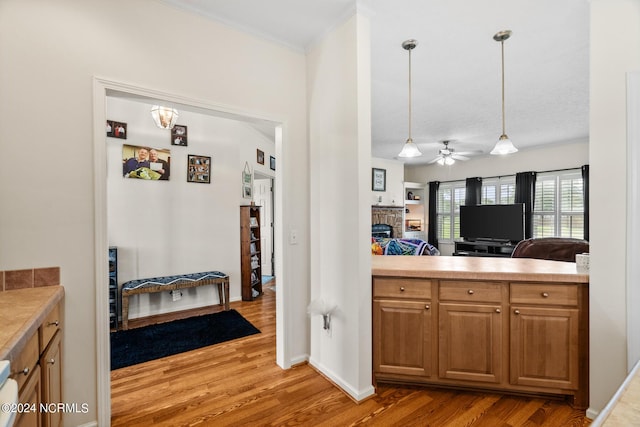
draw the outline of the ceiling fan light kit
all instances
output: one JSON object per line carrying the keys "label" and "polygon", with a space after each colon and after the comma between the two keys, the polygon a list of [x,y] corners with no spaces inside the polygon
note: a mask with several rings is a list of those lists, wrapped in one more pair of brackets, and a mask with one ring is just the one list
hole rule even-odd
{"label": "ceiling fan light kit", "polygon": [[402,47],[409,52],[409,117],[408,124],[409,136],[404,145],[401,151],[397,157],[406,158],[418,157],[422,155],[416,144],[413,141],[411,137],[411,119],[412,113],[411,90],[411,51],[417,46],[418,42],[413,39],[403,41]]}
{"label": "ceiling fan light kit", "polygon": [[493,37],[494,40],[501,43],[501,54],[502,59],[501,63],[502,67],[502,134],[490,154],[493,155],[502,155],[511,154],[517,152],[518,150],[506,134],[505,127],[505,99],[504,92],[505,94],[504,73],[504,41],[510,38],[512,32],[508,30],[497,32]]}

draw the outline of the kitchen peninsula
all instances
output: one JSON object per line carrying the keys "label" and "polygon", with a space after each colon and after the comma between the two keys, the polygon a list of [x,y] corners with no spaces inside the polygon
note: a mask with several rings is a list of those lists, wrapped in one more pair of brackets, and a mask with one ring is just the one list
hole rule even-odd
{"label": "kitchen peninsula", "polygon": [[430,256],[372,256],[373,310],[373,359],[374,381],[497,391],[517,394],[558,395],[567,397],[576,408],[585,409],[588,405],[589,387],[588,274],[577,273],[575,263],[531,259]]}

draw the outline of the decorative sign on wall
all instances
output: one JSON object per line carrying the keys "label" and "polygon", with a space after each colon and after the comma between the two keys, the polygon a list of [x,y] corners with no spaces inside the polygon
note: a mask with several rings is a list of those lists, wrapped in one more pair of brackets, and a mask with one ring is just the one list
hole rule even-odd
{"label": "decorative sign on wall", "polygon": [[123,139],[127,139],[127,125],[126,123],[107,120],[106,123],[106,136],[116,138]]}
{"label": "decorative sign on wall", "polygon": [[211,157],[206,156],[194,155],[188,155],[188,167],[187,182],[204,183],[210,184],[211,162]]}
{"label": "decorative sign on wall", "polygon": [[386,191],[386,169],[372,168],[372,191]]}
{"label": "decorative sign on wall", "polygon": [[245,162],[245,166],[242,175],[242,192],[243,198],[250,199],[252,198],[253,182],[253,177],[251,169],[248,163],[249,162]]}
{"label": "decorative sign on wall", "polygon": [[170,150],[147,147],[128,145],[123,145],[123,151],[122,155],[123,163],[123,176],[126,178],[133,178],[151,180],[168,180],[170,176]]}
{"label": "decorative sign on wall", "polygon": [[182,146],[187,146],[187,126],[181,125],[176,124],[171,130],[171,145]]}
{"label": "decorative sign on wall", "polygon": [[257,163],[263,165],[264,165],[264,153],[262,150],[258,149],[257,150]]}

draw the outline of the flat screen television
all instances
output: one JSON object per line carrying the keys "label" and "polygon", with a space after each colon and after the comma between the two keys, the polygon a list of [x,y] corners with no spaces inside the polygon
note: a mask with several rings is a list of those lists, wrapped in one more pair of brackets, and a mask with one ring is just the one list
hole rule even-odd
{"label": "flat screen television", "polygon": [[460,208],[460,237],[468,241],[483,240],[487,240],[509,242],[518,242],[524,239],[524,203],[517,203],[519,204],[462,206]]}

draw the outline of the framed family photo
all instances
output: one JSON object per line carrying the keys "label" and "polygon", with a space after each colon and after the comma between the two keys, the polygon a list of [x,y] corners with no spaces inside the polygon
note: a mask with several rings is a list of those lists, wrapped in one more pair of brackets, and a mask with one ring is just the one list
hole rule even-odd
{"label": "framed family photo", "polygon": [[123,122],[120,122],[108,120],[106,122],[106,136],[121,139],[127,139],[127,124]]}
{"label": "framed family photo", "polygon": [[262,150],[258,149],[257,150],[257,163],[263,165],[264,165],[264,153]]}
{"label": "framed family photo", "polygon": [[176,124],[171,130],[171,145],[182,146],[188,146],[187,135],[187,126],[181,125]]}
{"label": "framed family photo", "polygon": [[188,155],[187,174],[187,182],[202,183],[210,184],[211,162],[211,157],[207,156],[193,155]]}

